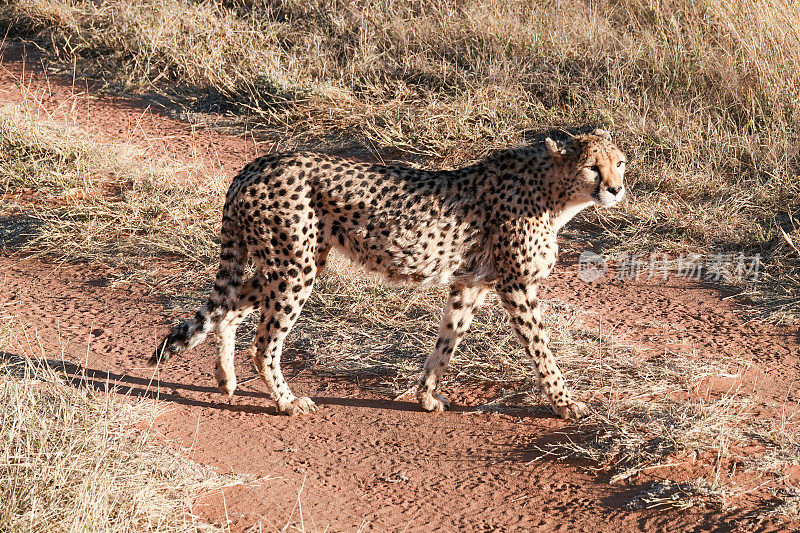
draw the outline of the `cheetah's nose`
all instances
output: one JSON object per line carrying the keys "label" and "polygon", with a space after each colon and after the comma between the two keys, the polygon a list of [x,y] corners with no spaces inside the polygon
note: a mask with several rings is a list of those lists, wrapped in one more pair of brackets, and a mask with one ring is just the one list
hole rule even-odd
{"label": "cheetah's nose", "polygon": [[618,187],[608,187],[607,189],[612,195],[616,196],[622,189],[622,187],[620,186]]}

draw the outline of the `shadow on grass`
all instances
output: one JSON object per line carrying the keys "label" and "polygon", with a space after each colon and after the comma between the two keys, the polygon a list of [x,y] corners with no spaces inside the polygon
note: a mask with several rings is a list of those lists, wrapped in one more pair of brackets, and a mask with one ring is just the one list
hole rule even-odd
{"label": "shadow on grass", "polygon": [[24,215],[12,215],[10,216],[0,216],[0,251],[4,253],[11,253],[23,247],[23,245],[38,234],[43,222],[35,218]]}

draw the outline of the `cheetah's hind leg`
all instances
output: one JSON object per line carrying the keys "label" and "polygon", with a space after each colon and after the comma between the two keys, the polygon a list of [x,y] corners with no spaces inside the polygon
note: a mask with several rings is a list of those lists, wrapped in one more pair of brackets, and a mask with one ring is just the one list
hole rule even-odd
{"label": "cheetah's hind leg", "polygon": [[216,331],[219,348],[219,355],[216,362],[214,373],[219,387],[222,392],[232,398],[237,386],[234,364],[235,342],[236,331],[241,322],[253,311],[255,307],[262,299],[261,288],[264,282],[261,272],[257,271],[252,278],[243,284],[236,307],[227,313],[221,321]]}
{"label": "cheetah's hind leg", "polygon": [[262,289],[264,296],[260,320],[252,353],[255,365],[261,378],[267,385],[273,398],[277,403],[278,410],[291,416],[316,412],[315,403],[309,397],[296,397],[292,392],[281,371],[280,362],[284,340],[298,318],[304,304],[311,292],[316,270],[315,263],[311,260],[302,264],[292,265],[266,276],[274,280]]}

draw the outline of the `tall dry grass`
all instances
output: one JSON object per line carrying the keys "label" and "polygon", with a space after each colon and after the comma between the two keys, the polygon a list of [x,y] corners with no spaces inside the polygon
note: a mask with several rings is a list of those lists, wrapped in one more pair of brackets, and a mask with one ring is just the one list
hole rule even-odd
{"label": "tall dry grass", "polygon": [[[181,259],[193,273],[208,270],[218,255],[218,231],[225,178],[200,167],[194,168],[163,158],[144,157],[142,149],[122,144],[103,144],[87,136],[85,132],[36,118],[29,106],[8,106],[0,109],[0,197],[8,199],[0,208],[0,216],[17,217],[30,221],[33,228],[21,251],[30,254],[43,254],[69,260],[92,261],[119,266],[147,268],[155,256]],[[175,180],[176,173],[184,176],[183,180]]]}

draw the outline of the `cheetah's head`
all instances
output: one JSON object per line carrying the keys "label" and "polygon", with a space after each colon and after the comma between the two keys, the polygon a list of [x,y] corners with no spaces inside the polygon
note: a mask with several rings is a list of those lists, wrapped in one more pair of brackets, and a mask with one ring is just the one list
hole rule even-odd
{"label": "cheetah's head", "polygon": [[570,203],[590,203],[606,207],[613,206],[623,198],[625,191],[623,179],[627,159],[623,152],[612,142],[611,136],[606,130],[598,129],[587,135],[577,135],[561,146],[548,137],[545,141],[548,151],[557,166],[565,167],[574,180],[569,189]]}

